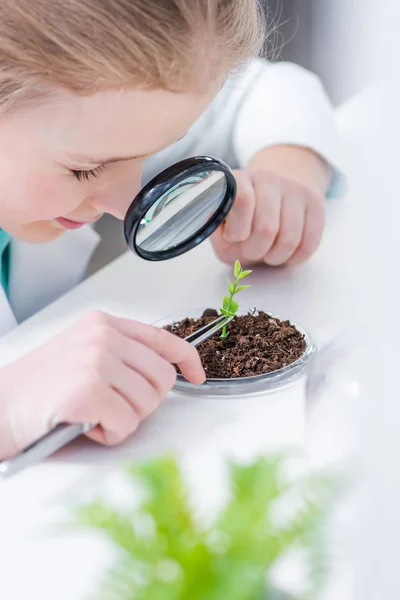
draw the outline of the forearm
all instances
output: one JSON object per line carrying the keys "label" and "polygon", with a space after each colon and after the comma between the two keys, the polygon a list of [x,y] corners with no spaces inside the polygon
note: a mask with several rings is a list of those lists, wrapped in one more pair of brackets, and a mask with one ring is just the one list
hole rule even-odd
{"label": "forearm", "polygon": [[311,150],[303,147],[286,145],[278,145],[267,147],[255,154],[248,164],[248,168],[263,168],[294,179],[305,185],[318,189],[321,193],[325,194],[329,187],[332,174],[330,166],[317,154]]}

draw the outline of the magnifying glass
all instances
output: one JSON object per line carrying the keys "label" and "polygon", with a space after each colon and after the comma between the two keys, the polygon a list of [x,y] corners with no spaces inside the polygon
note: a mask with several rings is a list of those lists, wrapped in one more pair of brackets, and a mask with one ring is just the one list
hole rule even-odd
{"label": "magnifying glass", "polygon": [[219,159],[206,156],[198,156],[181,161],[164,170],[143,187],[131,204],[124,220],[124,235],[129,248],[136,254],[145,260],[158,261],[170,259],[185,253],[205,240],[221,225],[232,207],[236,193],[236,184],[234,176],[228,165]]}

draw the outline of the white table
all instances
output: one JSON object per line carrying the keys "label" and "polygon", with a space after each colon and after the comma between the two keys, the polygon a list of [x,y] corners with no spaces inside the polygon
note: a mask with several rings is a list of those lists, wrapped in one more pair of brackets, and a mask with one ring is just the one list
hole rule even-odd
{"label": "white table", "polygon": [[[56,501],[65,501],[90,478],[113,466],[120,457],[144,458],[171,448],[186,458],[194,480],[201,481],[208,477],[200,457],[211,448],[223,448],[226,443],[226,408],[209,405],[207,411],[195,401],[172,396],[160,410],[146,422],[136,435],[117,449],[105,449],[84,440],[79,441],[57,456],[9,481],[0,483],[0,539],[1,557],[0,596],[12,600],[30,596],[48,600],[78,600],[90,590],[108,555],[102,545],[88,535],[43,537],[41,527],[56,522],[60,514]],[[301,324],[321,344],[336,336],[343,330],[354,325],[355,314],[362,320],[373,308],[380,294],[379,284],[386,276],[383,269],[375,273],[377,285],[371,290],[370,281],[371,257],[359,248],[371,234],[373,225],[366,209],[366,203],[372,208],[375,199],[361,193],[356,187],[346,199],[330,201],[328,227],[321,249],[306,265],[296,269],[277,269],[257,268],[252,277],[252,288],[242,295],[242,305],[261,308]],[[58,301],[20,326],[7,337],[0,351],[0,364],[17,357],[74,321],[78,315],[94,307],[150,323],[165,315],[199,306],[218,306],[225,291],[225,277],[231,270],[215,259],[207,242],[199,248],[175,260],[157,264],[148,263],[126,254]],[[312,427],[319,429],[317,446],[310,444],[320,459],[329,459],[334,438],[337,451],[349,441],[340,434],[347,417],[332,411],[331,407],[319,415]],[[249,443],[254,433],[240,427],[242,416],[245,424],[248,407],[235,415],[237,439],[228,449],[252,453],[256,449]],[[345,569],[325,597],[334,600],[350,600],[352,596],[349,574]],[[272,442],[292,443],[299,441],[298,414],[286,414],[287,438]],[[298,388],[280,393],[280,402],[276,402],[276,418],[282,420],[282,406],[298,406]],[[214,442],[208,448],[206,439],[212,429]],[[349,139],[349,145],[359,148],[357,136]],[[312,428],[307,432],[312,440]],[[263,439],[259,430],[257,440]]]}

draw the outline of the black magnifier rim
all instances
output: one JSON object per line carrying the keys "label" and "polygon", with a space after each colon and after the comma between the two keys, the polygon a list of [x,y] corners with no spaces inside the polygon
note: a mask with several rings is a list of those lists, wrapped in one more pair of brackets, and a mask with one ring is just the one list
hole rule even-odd
{"label": "black magnifier rim", "polygon": [[[222,160],[207,156],[195,156],[176,163],[164,170],[147,183],[140,191],[131,204],[126,214],[123,225],[124,234],[128,247],[136,254],[147,261],[158,261],[171,259],[184,253],[201,243],[213,233],[225,219],[233,204],[236,194],[236,182],[230,167]],[[136,234],[142,219],[150,207],[165,193],[179,182],[204,170],[213,171],[219,171],[225,174],[227,186],[225,196],[219,207],[210,219],[196,233],[180,244],[172,248],[161,251],[148,252],[139,248],[136,244]]]}

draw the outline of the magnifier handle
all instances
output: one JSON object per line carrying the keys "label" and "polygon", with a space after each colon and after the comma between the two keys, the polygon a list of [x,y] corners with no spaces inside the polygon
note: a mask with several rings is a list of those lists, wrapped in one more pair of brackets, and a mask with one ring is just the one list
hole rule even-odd
{"label": "magnifier handle", "polygon": [[38,463],[51,455],[81,435],[88,432],[96,426],[94,424],[60,424],[55,427],[49,432],[38,439],[28,446],[17,455],[0,463],[0,477],[7,478],[28,467]]}

